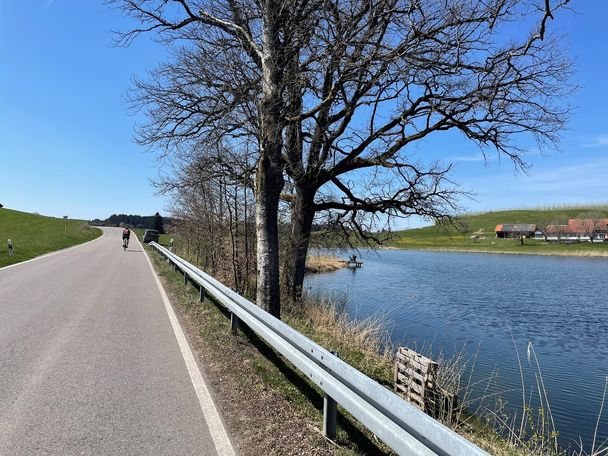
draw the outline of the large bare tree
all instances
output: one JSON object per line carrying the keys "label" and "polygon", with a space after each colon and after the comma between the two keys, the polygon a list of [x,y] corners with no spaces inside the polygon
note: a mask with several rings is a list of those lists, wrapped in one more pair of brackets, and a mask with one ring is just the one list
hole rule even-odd
{"label": "large bare tree", "polygon": [[[569,64],[558,49],[558,42],[545,36],[547,20],[567,2],[487,1],[391,1],[329,2],[321,14],[321,18],[306,48],[297,51],[300,56],[288,96],[291,112],[286,130],[286,171],[294,183],[291,269],[287,274],[292,295],[297,296],[303,282],[304,266],[313,218],[318,211],[331,211],[335,221],[346,222],[361,236],[363,215],[380,213],[390,216],[423,215],[436,218],[448,215],[453,208],[455,191],[445,184],[449,166],[415,163],[410,152],[411,144],[446,130],[455,130],[482,147],[489,147],[512,159],[517,167],[525,167],[522,151],[517,145],[518,135],[528,133],[542,145],[554,146],[569,112],[561,97],[571,89],[568,83]],[[527,31],[513,25],[526,21],[530,25]]]}
{"label": "large bare tree", "polygon": [[133,99],[135,106],[147,108],[149,121],[138,130],[142,144],[162,147],[166,155],[187,157],[195,151],[216,150],[219,142],[226,150],[253,143],[257,148],[254,183],[256,206],[258,273],[257,303],[274,314],[280,314],[277,209],[282,196],[292,204],[291,248],[286,265],[289,292],[296,298],[301,289],[314,215],[324,211],[331,222],[342,224],[365,236],[368,216],[390,217],[416,214],[439,218],[454,212],[456,191],[446,180],[451,165],[412,159],[411,144],[448,130],[457,131],[478,145],[496,150],[521,167],[525,165],[518,137],[530,133],[541,145],[554,145],[567,118],[568,108],[562,104],[568,89],[569,62],[560,54],[559,42],[546,33],[547,23],[568,0],[271,0],[118,0],[121,7],[139,21],[140,26],[122,35],[125,44],[140,33],[153,32],[172,46],[173,59],[154,70],[148,80],[137,82]]}
{"label": "large bare tree", "polygon": [[154,76],[170,84],[169,93],[166,86],[141,83],[142,95],[134,104],[155,100],[149,112],[150,123],[139,129],[139,141],[143,144],[163,147],[165,154],[182,153],[190,147],[229,136],[236,138],[245,135],[254,136],[258,147],[255,181],[257,256],[257,303],[276,316],[280,314],[279,261],[278,227],[277,223],[279,199],[284,186],[283,135],[286,114],[284,99],[287,85],[285,67],[291,48],[288,36],[293,19],[312,6],[306,2],[291,9],[291,2],[274,0],[260,2],[231,0],[222,1],[170,0],[123,0],[115,2],[140,25],[120,36],[120,42],[127,44],[141,33],[152,32],[165,42],[174,46],[176,63],[158,69]]}

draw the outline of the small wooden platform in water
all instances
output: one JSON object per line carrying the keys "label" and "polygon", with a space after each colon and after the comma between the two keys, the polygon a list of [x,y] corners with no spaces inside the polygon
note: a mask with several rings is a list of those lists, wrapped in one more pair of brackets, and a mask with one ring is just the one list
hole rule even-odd
{"label": "small wooden platform in water", "polygon": [[363,262],[361,261],[355,261],[349,260],[347,263],[347,267],[354,268],[361,268],[363,264]]}

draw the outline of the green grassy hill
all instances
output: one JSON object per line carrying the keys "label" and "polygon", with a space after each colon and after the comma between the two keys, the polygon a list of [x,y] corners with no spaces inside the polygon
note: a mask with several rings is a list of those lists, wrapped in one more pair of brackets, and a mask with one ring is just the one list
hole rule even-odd
{"label": "green grassy hill", "polygon": [[[0,267],[30,259],[43,254],[65,248],[91,240],[101,235],[101,230],[89,226],[87,222],[79,220],[66,220],[17,211],[4,208],[0,208]],[[8,238],[13,241],[14,252],[12,256],[8,256],[7,245]]]}
{"label": "green grassy hill", "polygon": [[[532,223],[536,224],[546,221],[553,223],[570,218],[580,218],[586,212],[598,212],[608,217],[608,206],[602,204],[596,206],[576,206],[553,209],[536,209],[497,211],[463,216],[456,221],[455,226],[446,227],[438,226],[432,226],[416,229],[406,230],[395,233],[393,240],[388,245],[399,248],[477,251],[484,252],[510,253],[551,254],[580,255],[594,255],[603,256],[608,255],[608,245],[584,242],[577,244],[565,244],[547,243],[542,240],[526,239],[523,246],[517,239],[495,239],[495,228],[498,224],[521,223]],[[472,239],[477,235],[479,239]]]}

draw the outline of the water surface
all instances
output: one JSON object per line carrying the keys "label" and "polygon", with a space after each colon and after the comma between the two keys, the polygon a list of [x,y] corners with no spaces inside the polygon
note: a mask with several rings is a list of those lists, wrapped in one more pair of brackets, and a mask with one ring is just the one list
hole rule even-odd
{"label": "water surface", "polygon": [[[528,394],[537,395],[534,356],[528,363],[527,350],[530,341],[537,356],[556,427],[560,434],[560,443],[565,444],[581,436],[586,447],[590,448],[601,402],[605,379],[608,374],[608,261],[604,259],[547,256],[500,255],[400,250],[362,251],[360,257],[365,262],[361,269],[344,269],[331,273],[307,276],[307,289],[345,297],[348,312],[354,319],[380,314],[387,322],[393,341],[425,348],[435,354],[464,352],[476,358],[472,376],[482,385],[497,370],[500,389],[510,411],[520,410],[522,404],[520,372],[515,349],[519,350]],[[608,414],[605,410],[600,423],[597,441],[608,440]]]}

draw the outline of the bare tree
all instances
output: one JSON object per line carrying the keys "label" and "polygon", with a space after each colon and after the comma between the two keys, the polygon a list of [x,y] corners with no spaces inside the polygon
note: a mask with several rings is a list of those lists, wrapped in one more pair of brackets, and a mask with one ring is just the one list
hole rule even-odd
{"label": "bare tree", "polygon": [[252,208],[252,191],[231,179],[231,174],[222,169],[218,162],[207,157],[200,157],[198,161],[191,163],[182,169],[176,170],[171,178],[165,178],[162,183],[162,190],[173,195],[174,203],[172,211],[177,229],[189,250],[185,253],[197,264],[239,292],[248,295],[252,285],[249,274],[255,270],[255,260],[252,256],[253,231]]}
{"label": "bare tree", "polygon": [[591,243],[592,243],[596,232],[597,231],[602,228],[606,228],[601,223],[605,220],[603,214],[599,212],[595,211],[585,212],[578,215],[579,220],[574,220],[583,230]]}
{"label": "bare tree", "polygon": [[[410,145],[446,130],[456,130],[483,148],[490,147],[513,160],[517,167],[526,167],[515,138],[529,133],[542,145],[554,146],[569,112],[561,103],[568,90],[569,63],[562,56],[556,39],[546,35],[546,23],[569,0],[424,0],[266,0],[116,0],[122,9],[139,21],[140,26],[120,36],[125,44],[141,33],[152,32],[173,46],[173,59],[152,72],[150,80],[137,82],[133,98],[134,107],[146,109],[149,121],[138,130],[140,143],[161,148],[166,156],[188,157],[222,144],[225,149],[242,149],[244,144],[255,144],[257,150],[254,179],[258,267],[257,304],[280,316],[278,234],[278,207],[281,196],[292,204],[292,231],[286,271],[289,293],[296,298],[301,290],[312,225],[316,215],[366,239],[376,227],[391,223],[391,218],[419,215],[442,219],[455,212],[458,189],[447,180],[451,165],[413,159]],[[518,23],[535,16],[531,30],[522,32]],[[228,159],[217,155],[229,171]]]}
{"label": "bare tree", "polygon": [[[287,93],[291,111],[286,129],[286,171],[293,183],[292,250],[290,268],[286,275],[292,296],[297,297],[302,286],[311,228],[315,215],[323,211],[330,212],[327,218],[366,239],[376,224],[415,214],[442,220],[454,213],[458,190],[446,179],[451,166],[413,161],[409,146],[429,136],[449,130],[457,131],[483,148],[489,147],[512,159],[517,167],[526,167],[515,139],[519,134],[531,134],[541,145],[554,146],[568,114],[568,107],[561,105],[560,96],[568,92],[569,63],[562,57],[556,39],[545,39],[546,21],[567,2],[477,1],[407,2],[397,1],[357,2],[327,2],[319,23],[328,25],[316,27],[307,47],[298,51],[302,57],[293,67],[292,85]],[[539,13],[529,34],[520,32],[508,42],[496,31],[520,20],[535,8]]]}
{"label": "bare tree", "polygon": [[536,221],[536,226],[542,233],[544,237],[544,241],[547,242],[548,240],[548,235],[551,234],[552,226],[555,222],[555,218],[552,212],[545,212],[540,215]]}
{"label": "bare tree", "polygon": [[568,223],[569,219],[564,215],[559,215],[554,217],[553,224],[548,226],[547,229],[548,233],[556,236],[558,244],[561,243],[562,238],[564,234],[568,232],[568,227],[569,227]]}
{"label": "bare tree", "polygon": [[152,32],[168,44],[187,43],[184,47],[175,48],[175,63],[158,69],[154,77],[168,83],[170,87],[143,83],[138,86],[142,94],[135,102],[143,106],[153,99],[154,106],[148,111],[150,122],[139,130],[139,143],[163,147],[165,154],[184,152],[194,142],[207,141],[226,135],[235,138],[247,134],[255,138],[258,148],[255,178],[257,257],[257,304],[276,316],[280,316],[279,252],[277,223],[279,200],[284,185],[283,132],[286,116],[284,99],[286,73],[284,69],[292,48],[290,26],[309,16],[315,2],[303,2],[291,9],[291,2],[275,0],[261,2],[232,0],[219,1],[193,0],[116,0],[116,4],[139,22],[139,26],[120,35],[119,42],[127,44],[141,33]]}

